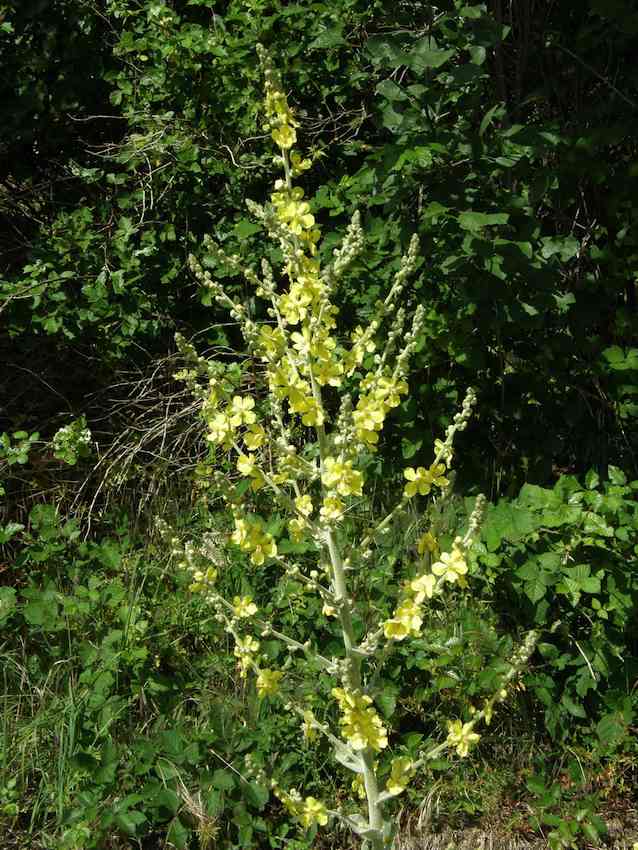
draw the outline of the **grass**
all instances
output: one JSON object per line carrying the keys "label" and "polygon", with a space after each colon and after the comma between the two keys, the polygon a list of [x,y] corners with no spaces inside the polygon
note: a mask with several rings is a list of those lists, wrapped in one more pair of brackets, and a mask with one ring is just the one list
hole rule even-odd
{"label": "grass", "polygon": [[[163,542],[149,532],[147,523],[144,537],[133,541],[126,530],[92,546],[51,536],[51,555],[27,565],[38,587],[53,579],[60,610],[47,627],[38,627],[17,616],[0,647],[2,690],[0,697],[0,850],[162,850],[179,846],[178,829],[191,829],[193,848],[223,850],[236,846],[242,824],[266,823],[270,836],[257,828],[246,847],[304,850],[309,846],[272,800],[261,808],[250,801],[236,775],[246,751],[261,750],[272,768],[288,758],[291,779],[307,792],[333,799],[348,787],[326,750],[305,750],[286,716],[259,705],[237,676],[228,639],[200,600],[192,599]],[[569,774],[570,752],[549,743],[539,732],[539,718],[524,692],[503,705],[473,758],[444,765],[420,779],[415,790],[403,796],[397,850],[533,850],[547,846],[548,827],[530,825],[539,803],[525,784],[539,772],[550,786],[560,785],[560,800],[550,811],[568,815],[593,794],[610,827],[609,848],[628,850],[638,837],[635,797],[636,778],[632,747],[601,764],[583,747],[577,754],[586,783],[582,788]],[[481,620],[481,609],[448,604],[443,619],[454,647],[440,672],[454,665],[468,681],[481,671],[483,653],[491,652],[490,619]],[[398,705],[406,731],[429,731],[457,705],[447,686],[435,694],[433,725],[427,688]],[[328,829],[317,837],[317,848],[346,850],[357,846],[348,833]],[[199,539],[218,520],[181,517]],[[231,561],[226,566],[229,588],[239,593],[244,577]],[[437,672],[402,670],[400,675],[430,681]],[[476,649],[476,658],[468,657],[459,640]],[[146,819],[135,824],[130,813]]]}

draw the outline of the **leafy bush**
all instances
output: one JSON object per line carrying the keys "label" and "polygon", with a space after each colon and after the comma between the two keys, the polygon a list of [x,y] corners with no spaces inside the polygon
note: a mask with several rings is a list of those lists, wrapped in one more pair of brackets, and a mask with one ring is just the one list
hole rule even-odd
{"label": "leafy bush", "polygon": [[638,481],[628,483],[621,470],[611,467],[609,481],[601,482],[595,471],[587,474],[584,487],[575,476],[562,476],[552,489],[525,484],[515,500],[504,499],[488,509],[482,532],[482,542],[475,548],[479,571],[476,580],[484,582],[507,628],[532,626],[544,632],[538,648],[544,663],[525,679],[544,707],[546,728],[561,739],[574,734],[575,723],[604,715],[597,728],[602,748],[618,745],[632,723],[633,711],[627,708],[631,685],[638,675],[636,637],[633,622],[638,596],[636,569],[638,562]]}

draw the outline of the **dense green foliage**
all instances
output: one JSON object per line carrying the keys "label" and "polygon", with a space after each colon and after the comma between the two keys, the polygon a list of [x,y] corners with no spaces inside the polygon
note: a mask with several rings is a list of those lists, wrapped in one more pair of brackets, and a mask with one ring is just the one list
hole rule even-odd
{"label": "dense green foliage", "polygon": [[[0,832],[68,850],[124,846],[134,836],[177,846],[306,847],[261,787],[238,776],[246,751],[266,761],[291,731],[237,681],[223,631],[189,593],[180,560],[189,540],[197,554],[229,526],[199,462],[207,455],[193,404],[173,380],[175,330],[233,363],[240,338],[187,271],[186,258],[210,231],[224,248],[255,266],[264,254],[264,232],[245,210],[245,199],[263,200],[270,182],[269,135],[260,129],[262,86],[254,44],[264,42],[281,69],[302,122],[298,133],[317,160],[305,188],[332,250],[354,210],[361,209],[368,249],[341,290],[341,312],[354,326],[367,321],[412,232],[418,232],[424,261],[410,299],[428,310],[408,401],[399,408],[378,459],[389,488],[399,490],[401,461],[424,462],[468,384],[477,387],[479,414],[458,445],[458,493],[487,492],[492,501],[472,568],[481,598],[458,593],[444,615],[425,624],[423,642],[438,656],[402,654],[383,684],[384,699],[395,701],[398,681],[412,683],[412,699],[399,706],[402,751],[410,754],[459,700],[458,685],[477,700],[488,692],[519,632],[534,625],[544,637],[510,715],[532,742],[541,740],[584,781],[561,787],[549,761],[521,765],[539,824],[557,831],[556,847],[598,838],[596,779],[608,771],[618,789],[635,750],[636,684],[638,409],[637,260],[638,14],[630,0],[555,4],[420,2],[209,0],[41,0],[0,4],[0,164],[0,359],[0,471],[4,494],[0,517],[3,735],[0,769]],[[300,746],[281,756],[291,781],[339,791],[347,775],[330,779],[323,750]],[[281,583],[272,597],[272,615],[294,633],[297,617],[311,624],[321,613],[307,603],[292,611],[285,600],[296,590]],[[234,272],[209,256],[208,265],[229,291],[248,302],[251,292]],[[228,565],[229,592],[270,593],[236,564]],[[482,758],[499,763],[504,720],[482,743]],[[460,497],[441,521],[443,539],[468,518]],[[443,759],[433,773],[459,789],[471,780]],[[449,803],[445,817],[476,816],[491,806]],[[167,545],[152,529],[156,514],[169,519],[177,542]],[[378,582],[388,581],[398,541],[389,541]],[[563,827],[555,821],[582,806],[588,815]]]}

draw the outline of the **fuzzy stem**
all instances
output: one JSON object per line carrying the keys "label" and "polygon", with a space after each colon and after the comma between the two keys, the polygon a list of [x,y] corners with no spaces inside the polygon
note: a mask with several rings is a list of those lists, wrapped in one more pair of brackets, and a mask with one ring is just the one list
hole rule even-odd
{"label": "fuzzy stem", "polygon": [[[340,619],[346,662],[346,681],[349,687],[358,691],[362,690],[361,658],[354,650],[356,644],[351,616],[350,599],[344,565],[334,534],[330,529],[327,533],[327,547],[331,565],[335,595]],[[368,748],[362,753],[363,775],[368,807],[368,824],[371,829],[379,830],[379,834],[370,839],[371,850],[383,850],[383,840],[380,834],[384,824],[383,814],[379,800],[379,791],[374,765],[374,758],[372,749]],[[326,435],[324,426],[316,426],[318,439],[320,462],[322,470],[326,457]],[[312,391],[322,410],[321,399],[321,391],[311,374]]]}

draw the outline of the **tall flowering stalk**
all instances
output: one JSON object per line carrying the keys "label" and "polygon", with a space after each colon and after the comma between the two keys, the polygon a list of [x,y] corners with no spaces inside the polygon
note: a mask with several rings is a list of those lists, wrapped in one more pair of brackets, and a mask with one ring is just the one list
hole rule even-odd
{"label": "tall flowering stalk", "polygon": [[[198,280],[240,325],[252,359],[253,373],[262,378],[266,391],[240,392],[241,378],[199,358],[184,342],[180,344],[209,379],[202,405],[211,445],[231,459],[243,484],[234,487],[219,471],[214,477],[215,486],[225,497],[235,521],[230,541],[255,566],[273,562],[323,600],[323,614],[339,622],[344,647],[338,657],[326,657],[309,642],[300,643],[260,618],[256,603],[248,596],[226,599],[216,590],[217,568],[190,560],[194,591],[202,592],[231,636],[242,677],[253,677],[259,697],[280,700],[284,708],[297,713],[307,737],[323,734],[333,746],[336,760],[355,774],[353,786],[367,802],[367,814],[345,812],[272,781],[273,791],[303,826],[324,825],[334,816],[354,830],[372,850],[390,846],[393,826],[385,807],[430,759],[451,748],[462,758],[479,738],[478,723],[490,720],[493,709],[534,648],[533,634],[515,656],[497,691],[469,721],[450,720],[440,743],[413,760],[403,756],[386,758],[391,734],[374,706],[375,682],[397,643],[419,635],[427,607],[450,585],[466,585],[468,551],[477,535],[486,500],[479,495],[466,534],[455,538],[451,551],[441,553],[433,529],[424,530],[413,542],[418,558],[407,568],[392,615],[380,620],[358,641],[353,624],[357,608],[352,589],[354,575],[360,587],[382,539],[407,508],[426,496],[437,498],[446,491],[455,434],[465,428],[476,400],[471,389],[442,440],[436,440],[431,466],[404,469],[405,486],[394,508],[374,522],[358,520],[354,509],[365,493],[368,473],[386,420],[408,392],[408,367],[426,318],[422,305],[410,317],[400,300],[418,262],[418,239],[414,235],[385,298],[377,302],[374,315],[366,328],[356,327],[347,340],[337,332],[338,310],[333,301],[338,282],[364,247],[359,214],[354,214],[341,247],[323,267],[316,254],[321,233],[301,188],[292,182],[312,165],[295,150],[298,124],[267,53],[258,47],[265,78],[265,109],[268,129],[278,150],[273,162],[282,170],[267,205],[247,204],[282,250],[283,264],[278,275],[264,259],[259,274],[225,253],[209,238],[204,242],[207,253],[246,278],[267,305],[268,322],[257,323],[244,305],[233,301],[194,256],[189,266]],[[287,692],[287,670],[268,667],[260,650],[260,637],[274,636],[286,645],[293,659],[298,652],[334,680],[335,726],[323,723]],[[289,539],[310,544],[316,552],[316,563],[311,569],[283,557],[265,519],[249,507],[261,490],[286,517]],[[194,381],[194,371],[183,375]]]}

